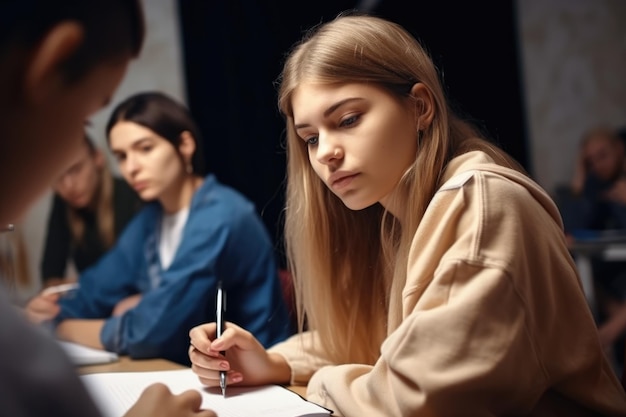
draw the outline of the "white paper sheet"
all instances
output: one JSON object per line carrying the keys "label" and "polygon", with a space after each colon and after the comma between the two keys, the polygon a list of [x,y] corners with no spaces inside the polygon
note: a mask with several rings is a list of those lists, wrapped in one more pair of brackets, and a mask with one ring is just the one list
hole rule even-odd
{"label": "white paper sheet", "polygon": [[60,340],[58,342],[69,357],[72,362],[76,365],[90,365],[114,362],[120,359],[116,353],[97,349],[74,343]]}
{"label": "white paper sheet", "polygon": [[324,417],[330,415],[330,411],[313,403],[307,401],[295,393],[283,387],[276,385],[272,385],[257,387],[228,387],[225,399],[218,388],[210,389],[203,386],[191,369],[177,370],[138,372],[118,372],[81,375],[81,378],[106,417],[121,417],[132,405],[148,385],[157,382],[161,382],[168,386],[173,393],[177,394],[190,389],[194,389],[200,392],[203,398],[202,407],[212,409],[221,417],[261,417],[265,416],[278,417]]}

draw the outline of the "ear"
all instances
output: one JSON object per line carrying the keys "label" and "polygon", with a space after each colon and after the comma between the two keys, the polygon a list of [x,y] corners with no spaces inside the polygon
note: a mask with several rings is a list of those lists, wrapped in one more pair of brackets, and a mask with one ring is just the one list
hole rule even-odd
{"label": "ear", "polygon": [[35,49],[32,54],[31,59],[26,69],[25,80],[25,90],[28,97],[35,102],[40,102],[53,93],[62,81],[62,64],[78,49],[82,42],[84,37],[82,26],[74,22],[67,21],[59,24],[55,26],[48,32]]}
{"label": "ear", "polygon": [[180,136],[180,142],[178,146],[178,149],[185,163],[190,163],[193,155],[196,149],[196,143],[195,139],[192,134],[188,131],[183,131]]}
{"label": "ear", "polygon": [[415,106],[416,128],[419,127],[420,131],[429,127],[435,115],[435,106],[432,94],[425,84],[419,82],[414,84],[411,90],[411,95],[413,99],[413,105]]}

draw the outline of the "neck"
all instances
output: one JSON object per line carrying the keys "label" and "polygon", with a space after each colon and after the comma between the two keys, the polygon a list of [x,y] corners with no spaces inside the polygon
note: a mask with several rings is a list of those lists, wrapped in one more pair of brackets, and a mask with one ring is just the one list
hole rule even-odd
{"label": "neck", "polygon": [[181,181],[176,183],[171,187],[171,191],[163,194],[159,199],[160,202],[167,214],[175,213],[190,206],[193,196],[198,188],[202,185],[205,179],[194,175],[186,175]]}

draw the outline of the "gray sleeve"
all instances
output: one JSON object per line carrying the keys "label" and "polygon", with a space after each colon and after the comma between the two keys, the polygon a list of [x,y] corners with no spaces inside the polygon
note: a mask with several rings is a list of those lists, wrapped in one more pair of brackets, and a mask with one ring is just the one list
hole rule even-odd
{"label": "gray sleeve", "polygon": [[0,414],[15,417],[102,417],[100,413],[65,354],[52,338],[40,328],[31,325],[11,303],[5,295],[5,288],[0,286],[0,381]]}

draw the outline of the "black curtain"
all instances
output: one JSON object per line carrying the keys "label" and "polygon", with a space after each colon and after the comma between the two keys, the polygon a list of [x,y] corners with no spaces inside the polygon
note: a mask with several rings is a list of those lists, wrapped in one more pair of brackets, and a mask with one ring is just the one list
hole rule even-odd
{"label": "black curtain", "polygon": [[184,63],[188,104],[203,133],[208,167],[223,182],[241,191],[255,203],[276,244],[277,251],[282,263],[282,218],[285,166],[283,121],[277,110],[275,82],[279,74],[285,54],[309,27],[335,16],[341,11],[369,5],[372,13],[397,21],[422,40],[440,69],[450,99],[490,133],[493,139],[529,170],[527,155],[514,0],[505,0],[482,3],[482,9],[473,2],[449,1],[427,2],[408,2],[397,0],[362,2],[338,0],[309,2],[245,0],[212,1],[200,0],[178,0],[182,31]]}

